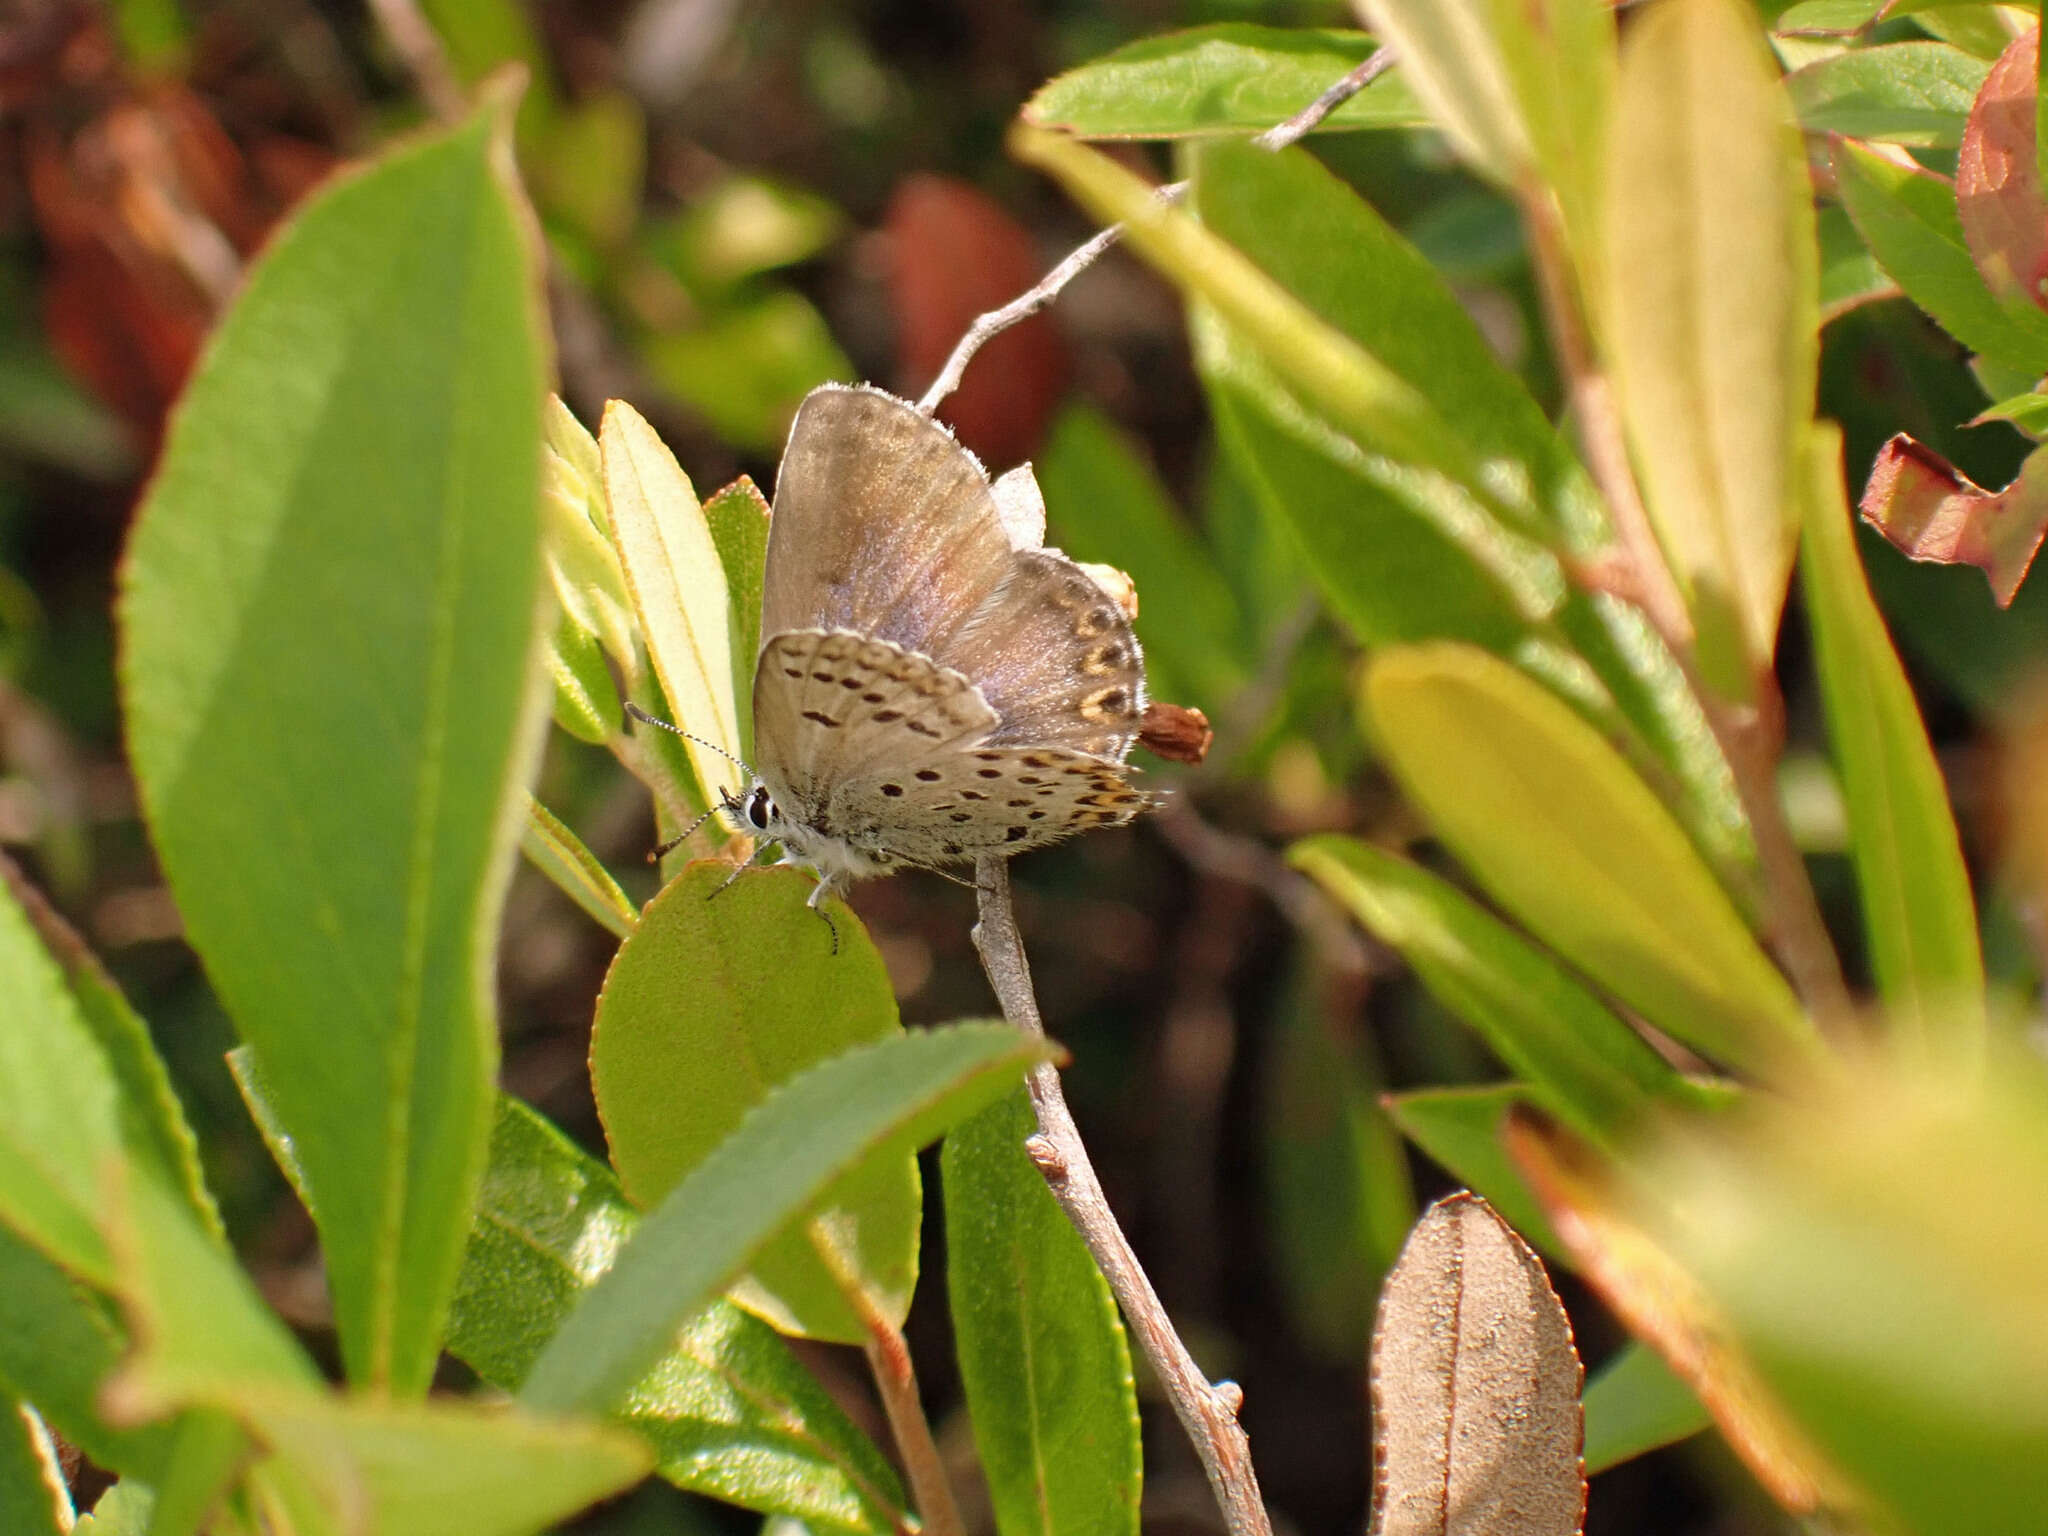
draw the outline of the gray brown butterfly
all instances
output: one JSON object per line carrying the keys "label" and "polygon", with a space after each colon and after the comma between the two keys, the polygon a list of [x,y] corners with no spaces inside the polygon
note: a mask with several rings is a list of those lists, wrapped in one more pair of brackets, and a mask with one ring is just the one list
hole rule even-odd
{"label": "gray brown butterfly", "polygon": [[972,454],[908,403],[872,387],[823,386],[805,399],[795,419],[774,490],[752,706],[757,776],[734,806],[749,828],[819,875],[811,905],[854,880],[909,866],[933,868],[1038,848],[1089,827],[1126,822],[1149,802],[1129,781],[1124,759],[1139,730],[1146,703],[1141,649],[1117,597],[1083,567],[1042,543],[1045,514],[1027,467],[992,483]]}

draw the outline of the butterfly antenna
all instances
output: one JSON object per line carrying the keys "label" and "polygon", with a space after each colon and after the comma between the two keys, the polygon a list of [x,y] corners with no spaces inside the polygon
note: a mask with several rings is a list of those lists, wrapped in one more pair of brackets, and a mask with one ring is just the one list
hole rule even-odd
{"label": "butterfly antenna", "polygon": [[669,853],[686,841],[708,820],[726,806],[722,804],[708,809],[679,833],[662,843],[647,855],[648,863],[657,863]]}
{"label": "butterfly antenna", "polygon": [[756,776],[752,767],[742,759],[715,743],[650,714],[631,701],[621,701],[624,712],[637,721],[663,729],[677,736],[706,747],[734,764],[750,777]]}

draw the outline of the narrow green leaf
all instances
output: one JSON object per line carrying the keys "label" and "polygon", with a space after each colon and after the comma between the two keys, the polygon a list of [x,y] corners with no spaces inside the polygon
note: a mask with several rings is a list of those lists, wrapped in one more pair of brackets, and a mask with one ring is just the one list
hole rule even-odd
{"label": "narrow green leaf", "polygon": [[1830,425],[1815,428],[1809,453],[1802,574],[1829,734],[1843,790],[1871,960],[1891,1029],[1926,1048],[1953,1047],[1973,1057],[1981,1051],[1985,1026],[1983,964],[1970,881],[1941,773],[1905,673],[1863,574],[1842,482],[1840,433]]}
{"label": "narrow green leaf", "polygon": [[75,1514],[54,1444],[39,1417],[27,1405],[0,1397],[0,1528],[14,1536],[68,1536]]}
{"label": "narrow green leaf", "polygon": [[[1607,726],[1617,708],[1678,783],[1689,829],[1717,858],[1740,865],[1752,856],[1732,781],[1682,675],[1634,609],[1572,589],[1552,555],[1503,527],[1455,485],[1387,461],[1286,385],[1246,336],[1205,305],[1195,305],[1190,327],[1222,441],[1273,516],[1291,528],[1331,608],[1369,645],[1444,637],[1471,640],[1527,666]],[[1547,538],[1582,552],[1604,547],[1612,537],[1582,469],[1519,379],[1502,367],[1451,288],[1363,199],[1304,152],[1272,154],[1240,145],[1212,144],[1189,153],[1193,206],[1203,221],[1328,323],[1372,353],[1467,432],[1486,460],[1518,466],[1553,521]],[[1584,674],[1591,667],[1610,699]]]}
{"label": "narrow green leaf", "polygon": [[1278,1001],[1262,1094],[1261,1125],[1271,1245],[1293,1328],[1328,1358],[1353,1368],[1366,1354],[1378,1284],[1395,1261],[1416,1215],[1415,1195],[1400,1135],[1378,1102],[1377,1067],[1364,1031],[1342,1035],[1357,983],[1340,983],[1313,959],[1298,954]]}
{"label": "narrow green leaf", "polygon": [[[657,1473],[686,1490],[803,1521],[810,1529],[890,1536],[909,1518],[895,1473],[767,1324],[727,1302],[717,1300],[681,1328],[670,1348],[625,1399],[617,1416],[657,1452]],[[449,1348],[495,1387],[515,1391],[550,1337],[589,1287],[609,1269],[639,1221],[609,1170],[577,1149],[532,1109],[501,1097],[492,1153],[450,1319]]]}
{"label": "narrow green leaf", "polygon": [[1021,1087],[952,1129],[943,1146],[941,1174],[946,1214],[947,1286],[962,1382],[1000,1536],[1136,1536],[1142,1476],[1138,1410],[1128,1347],[1108,1284],[1023,1146],[1037,1126],[1028,1095]]}
{"label": "narrow green leaf", "polygon": [[154,1500],[153,1491],[146,1485],[125,1477],[104,1492],[90,1514],[82,1518],[75,1528],[74,1536],[147,1536]]}
{"label": "narrow green leaf", "polygon": [[1315,878],[1375,936],[1400,951],[1439,1000],[1478,1030],[1505,1065],[1527,1084],[1531,1100],[1605,1147],[1623,1141],[1655,1105],[1689,1101],[1688,1081],[1554,960],[1442,880],[1409,862],[1347,837],[1326,834],[1294,845],[1288,860]]}
{"label": "narrow green leaf", "polygon": [[1136,628],[1145,649],[1151,694],[1215,711],[1235,694],[1245,677],[1246,658],[1240,650],[1242,629],[1235,597],[1210,554],[1176,510],[1151,466],[1105,416],[1078,402],[1057,416],[1033,468],[1048,507],[1049,540],[1076,560],[1109,564],[1130,575],[1141,598]]}
{"label": "narrow green leaf", "polygon": [[626,402],[614,400],[607,407],[599,434],[613,535],[646,644],[678,728],[703,741],[685,739],[683,744],[704,795],[741,788],[727,754],[739,751],[726,577],[704,513],[689,482],[669,451],[645,420]]}
{"label": "narrow green leaf", "polygon": [[0,853],[0,879],[63,972],[83,1022],[104,1053],[119,1095],[118,1112],[124,1145],[130,1155],[149,1161],[169,1185],[182,1193],[196,1216],[218,1235],[221,1221],[201,1171],[197,1141],[147,1027],[83,939],[27,879],[13,861]]}
{"label": "narrow green leaf", "polygon": [[290,1466],[346,1531],[403,1532],[407,1536],[520,1536],[547,1531],[590,1504],[632,1485],[648,1472],[651,1456],[634,1438],[614,1429],[445,1399],[413,1404],[272,1391],[251,1394],[248,1411],[276,1457]]}
{"label": "narrow green leaf", "polygon": [[590,916],[623,940],[630,935],[640,914],[601,862],[565,824],[529,795],[527,821],[522,832],[521,849],[527,859]]}
{"label": "narrow green leaf", "polygon": [[[725,863],[694,863],[648,905],[634,934],[619,948],[599,1000],[590,1051],[593,1088],[619,1180],[638,1207],[649,1210],[707,1158],[777,1086],[853,1045],[901,1034],[886,968],[865,930],[843,905],[833,904],[838,938],[804,901],[814,886],[808,876],[789,868],[751,872],[712,900],[732,872]],[[737,1298],[785,1331],[854,1344],[870,1337],[862,1315],[873,1311],[901,1324],[916,1282],[922,1199],[915,1160],[901,1154],[863,1165],[755,1256]],[[856,1283],[866,1299],[857,1306],[841,1287]]]}
{"label": "narrow green leaf", "polygon": [[2029,391],[1997,402],[1981,411],[1969,424],[1976,425],[1993,420],[2008,421],[2019,430],[2038,441],[2048,436],[2048,393]]}
{"label": "narrow green leaf", "polygon": [[1951,182],[1916,167],[1900,164],[1877,151],[1837,137],[1831,149],[1840,198],[1874,256],[1910,298],[1962,344],[2035,378],[2048,371],[2048,315],[2028,305],[2002,306],[1983,284],[1965,241]]}
{"label": "narrow green leaf", "polygon": [[1434,120],[1466,161],[1495,184],[1513,188],[1534,162],[1528,133],[1506,71],[1490,6],[1483,0],[1363,0],[1360,8],[1373,32],[1396,50],[1401,67]]}
{"label": "narrow green leaf", "polygon": [[1723,693],[1747,698],[1753,675],[1771,665],[1798,526],[1797,462],[1817,383],[1818,261],[1811,191],[1800,137],[1750,8],[1736,0],[1698,0],[1650,9],[1627,32],[1607,176],[1603,303],[1625,419],[1659,538],[1688,596],[1707,680]]}
{"label": "narrow green leaf", "polygon": [[565,613],[557,622],[546,657],[548,672],[553,685],[553,718],[571,736],[590,745],[603,746],[621,731],[624,722],[616,687],[602,647],[592,632],[583,629]]}
{"label": "narrow green leaf", "polygon": [[1655,1235],[1697,1280],[1785,1413],[1877,1506],[1869,1523],[1944,1536],[2003,1536],[2038,1523],[2048,1446],[2048,1315],[2040,1305],[2041,1274],[2048,1271],[2048,1077],[2038,1056],[2015,1043],[1994,1061],[1945,1068],[1909,1053],[1842,1072],[1785,1101],[1760,1100],[1733,1134],[1678,1142],[1649,1174],[1659,1211]]}
{"label": "narrow green leaf", "polygon": [[124,1428],[108,1424],[97,1395],[128,1349],[128,1335],[111,1307],[97,1292],[76,1280],[10,1230],[0,1226],[0,1392],[34,1403],[51,1426],[101,1467],[149,1479],[160,1469],[168,1436],[165,1427]]}
{"label": "narrow green leaf", "polygon": [[1484,1196],[1518,1233],[1556,1262],[1570,1263],[1540,1206],[1505,1150],[1501,1132],[1510,1110],[1529,1101],[1528,1090],[1521,1084],[1421,1090],[1391,1095],[1386,1102],[1389,1116],[1416,1145],[1467,1187]]}
{"label": "narrow green leaf", "polygon": [[111,1276],[107,1250],[95,1224],[102,1177],[124,1160],[117,1089],[111,1069],[62,974],[10,889],[0,892],[0,991],[9,1001],[0,1011],[0,1221],[45,1255],[95,1283],[104,1284]]}
{"label": "narrow green leaf", "polygon": [[1984,62],[1948,44],[1934,41],[1908,41],[1846,51],[1812,63],[1786,77],[1786,86],[1802,128],[1809,133],[1837,133],[1857,138],[1922,147],[1954,148],[1960,143],[1970,107],[1989,70]]}
{"label": "narrow green leaf", "polygon": [[1871,253],[1844,208],[1830,204],[1819,209],[1817,226],[1820,251],[1820,314],[1824,325],[1865,303],[1900,295],[1901,290]]}
{"label": "narrow green leaf", "polygon": [[1076,200],[1104,222],[1123,221],[1131,247],[1191,297],[1203,300],[1258,347],[1289,387],[1369,448],[1444,474],[1467,488],[1497,514],[1526,524],[1530,516],[1516,490],[1490,482],[1476,449],[1428,399],[1376,357],[1322,321],[1297,298],[1253,265],[1245,256],[1157,197],[1154,190],[1115,162],[1073,140],[1019,122],[1010,133],[1011,152],[1057,179]]}
{"label": "narrow green leaf", "polygon": [[252,1451],[248,1437],[235,1419],[211,1408],[192,1408],[179,1417],[162,1474],[155,1483],[148,1536],[200,1536],[210,1528]]}
{"label": "narrow green leaf", "polygon": [[1584,1462],[1589,1476],[1695,1434],[1711,1426],[1711,1417],[1696,1397],[1653,1349],[1632,1340],[1588,1377],[1582,1400],[1585,1418]]}
{"label": "narrow green leaf", "polygon": [[544,362],[536,263],[492,108],[449,132],[411,141],[360,173],[331,181],[267,247],[188,387],[128,553],[122,606],[124,699],[142,803],[189,934],[238,1027],[263,1055],[281,1113],[321,1199],[324,1253],[350,1375],[406,1394],[425,1390],[486,1144],[497,1048],[491,961],[527,771],[542,722],[533,661],[540,575],[536,505]]}
{"label": "narrow green leaf", "polygon": [[1364,709],[1387,764],[1440,836],[1507,911],[1607,991],[1665,1031],[1712,1056],[1761,1075],[1819,1047],[1813,1027],[1677,824],[1620,756],[1568,706],[1506,664],[1473,647],[1441,643],[1381,652],[1366,675]]}
{"label": "narrow green leaf", "polygon": [[704,514],[724,572],[728,594],[729,637],[740,757],[750,761],[752,750],[752,692],[754,668],[760,641],[760,616],[770,504],[748,476],[743,475],[705,500]]}
{"label": "narrow green leaf", "polygon": [[537,1361],[520,1396],[535,1408],[612,1405],[658,1359],[681,1323],[737,1278],[763,1243],[809,1207],[837,1178],[867,1159],[915,1149],[978,1109],[1056,1053],[1056,1047],[1000,1025],[963,1025],[899,1036],[858,1046],[788,1081],[758,1107],[647,1217],[610,1272],[585,1297]]}
{"label": "narrow green leaf", "polygon": [[[1022,109],[1025,121],[1085,138],[1164,138],[1262,132],[1295,115],[1372,53],[1374,42],[1364,33],[1274,27],[1228,22],[1142,39],[1060,75],[1041,87]],[[1422,126],[1428,121],[1399,71],[1393,71],[1345,103],[1323,120],[1319,131]]]}

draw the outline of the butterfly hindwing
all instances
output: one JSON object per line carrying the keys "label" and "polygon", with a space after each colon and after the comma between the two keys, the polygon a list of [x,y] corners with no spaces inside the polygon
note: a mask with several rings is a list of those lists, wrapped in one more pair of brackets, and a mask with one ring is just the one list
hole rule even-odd
{"label": "butterfly hindwing", "polygon": [[826,809],[834,788],[877,761],[902,762],[984,738],[997,723],[996,715],[973,684],[961,674],[892,643],[845,631],[803,630],[770,636],[757,661],[753,700],[756,752],[765,770],[772,768],[771,791],[790,810],[814,815]]}
{"label": "butterfly hindwing", "polygon": [[1113,598],[1084,571],[1057,550],[1032,550],[1013,553],[1009,569],[947,645],[934,652],[940,661],[973,678],[1001,719],[990,745],[1059,746],[1090,755],[1120,759],[1137,736],[1145,705],[1142,652],[1131,625]]}
{"label": "butterfly hindwing", "polygon": [[913,767],[900,762],[842,783],[833,791],[831,816],[851,828],[877,820],[887,822],[885,851],[898,861],[927,867],[963,862],[988,853],[1012,854],[1048,844],[1092,827],[1125,823],[1150,804],[1150,798],[1127,782],[1124,766],[1112,760],[1056,747],[954,746],[935,752]]}

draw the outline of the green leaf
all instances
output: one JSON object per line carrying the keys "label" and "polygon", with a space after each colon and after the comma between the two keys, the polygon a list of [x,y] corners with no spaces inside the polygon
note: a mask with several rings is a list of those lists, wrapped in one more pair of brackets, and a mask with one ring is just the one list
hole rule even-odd
{"label": "green leaf", "polygon": [[1478,1030],[1501,1061],[1528,1085],[1530,1099],[1603,1146],[1615,1147],[1659,1104],[1690,1101],[1687,1081],[1558,963],[1439,878],[1402,859],[1347,837],[1326,834],[1294,845],[1288,860],[1317,880],[1374,935],[1400,952],[1439,1000]]}
{"label": "green leaf", "polygon": [[1508,912],[1604,989],[1669,1034],[1719,1059],[1761,1075],[1820,1048],[1813,1027],[1677,824],[1620,756],[1568,706],[1505,663],[1469,646],[1441,643],[1382,652],[1370,666],[1363,705],[1388,766],[1441,838]]}
{"label": "green leaf", "polygon": [[1128,1347],[1107,1282],[1023,1146],[1037,1125],[1029,1097],[1022,1087],[953,1128],[944,1144],[940,1171],[945,1204],[948,1296],[964,1392],[1000,1536],[1136,1536],[1142,1476],[1138,1410]]}
{"label": "green leaf", "polygon": [[147,1536],[154,1503],[153,1491],[146,1485],[125,1477],[104,1492],[90,1514],[80,1519],[73,1536]]}
{"label": "green leaf", "polygon": [[2029,391],[1997,402],[1983,410],[1968,424],[1975,425],[1994,420],[2008,421],[2019,430],[2038,441],[2048,434],[2048,393]]}
{"label": "green leaf", "polygon": [[729,631],[741,759],[752,760],[752,692],[755,663],[760,641],[760,616],[770,505],[749,476],[742,475],[704,502],[704,515],[720,558],[728,591]]}
{"label": "green leaf", "polygon": [[1000,1025],[964,1025],[897,1036],[858,1046],[790,1080],[762,1103],[648,1215],[609,1273],[585,1297],[537,1361],[520,1396],[534,1407],[609,1406],[659,1358],[679,1325],[740,1276],[762,1244],[826,1193],[834,1180],[863,1162],[916,1149],[983,1106],[1057,1052],[1050,1044]]}
{"label": "green leaf", "polygon": [[1624,416],[1658,535],[1692,611],[1702,673],[1724,695],[1748,697],[1754,675],[1771,666],[1798,527],[1797,463],[1817,384],[1818,262],[1812,196],[1802,144],[1750,8],[1736,0],[1699,0],[1652,9],[1628,29],[1608,163],[1602,300]]}
{"label": "green leaf", "polygon": [[653,378],[703,415],[723,438],[741,448],[767,456],[779,454],[801,398],[823,383],[848,380],[858,376],[814,304],[790,287],[775,287],[716,311],[699,327],[658,332],[642,342],[642,359]]}
{"label": "green leaf", "polygon": [[117,1089],[110,1065],[85,1021],[78,1003],[10,888],[0,894],[0,992],[9,1002],[0,1012],[0,1221],[43,1254],[97,1284],[111,1277],[110,1261],[95,1222],[103,1178],[124,1161]]}
{"label": "green leaf", "polygon": [[1901,291],[1871,253],[1843,208],[1830,204],[1819,209],[1817,224],[1820,253],[1819,295],[1821,320],[1824,325],[1862,304],[1882,298],[1897,297]]}
{"label": "green leaf", "polygon": [[527,821],[522,832],[521,848],[527,859],[590,916],[623,940],[631,934],[640,914],[604,866],[566,825],[529,795]]}
{"label": "green leaf", "polygon": [[1153,470],[1130,441],[1102,414],[1079,402],[1066,408],[1055,420],[1033,468],[1048,509],[1049,539],[1076,560],[1109,564],[1131,576],[1140,597],[1137,631],[1145,650],[1152,694],[1217,711],[1244,681],[1243,630],[1234,595],[1211,555],[1177,512]]}
{"label": "green leaf", "polygon": [[1487,476],[1481,455],[1463,433],[1472,423],[1451,421],[1420,391],[1376,356],[1320,319],[1308,306],[1237,251],[1165,201],[1121,165],[1067,137],[1019,123],[1010,130],[1012,154],[1052,175],[1091,213],[1106,222],[1123,221],[1130,246],[1191,298],[1205,302],[1258,349],[1288,387],[1368,448],[1446,475],[1469,490],[1489,511],[1533,530],[1534,512],[1524,504],[1524,489]]}
{"label": "green leaf", "polygon": [[1569,1263],[1569,1256],[1557,1239],[1541,1207],[1505,1150],[1501,1132],[1509,1112],[1530,1099],[1526,1088],[1519,1084],[1421,1090],[1390,1095],[1386,1102],[1388,1115],[1415,1144],[1466,1186],[1483,1196],[1516,1231],[1556,1262]]}
{"label": "green leaf", "polygon": [[0,879],[63,972],[83,1022],[104,1053],[119,1095],[118,1115],[127,1154],[148,1161],[168,1184],[182,1193],[196,1216],[218,1235],[221,1221],[201,1171],[198,1144],[147,1027],[83,939],[4,854],[0,854]]}
{"label": "green leaf", "polygon": [[[1198,304],[1190,316],[1195,346],[1222,440],[1273,517],[1289,526],[1333,610],[1369,645],[1445,637],[1472,640],[1524,664],[1596,717],[1620,711],[1677,780],[1689,827],[1716,856],[1738,864],[1749,857],[1747,834],[1729,776],[1683,677],[1634,609],[1568,587],[1555,558],[1500,525],[1454,485],[1383,460],[1287,386],[1245,333]],[[1202,219],[1326,321],[1365,348],[1467,431],[1486,459],[1520,466],[1553,516],[1556,541],[1584,551],[1602,547],[1612,539],[1586,476],[1519,380],[1501,366],[1452,290],[1358,195],[1305,154],[1217,144],[1190,153],[1194,207]],[[1606,699],[1567,651],[1576,651],[1612,696]]]}
{"label": "green leaf", "polygon": [[233,1418],[211,1408],[192,1408],[179,1417],[164,1470],[155,1483],[149,1536],[204,1536],[222,1502],[230,1495],[251,1449],[249,1439]]}
{"label": "green leaf", "polygon": [[[657,1452],[659,1475],[690,1491],[801,1520],[812,1529],[889,1536],[909,1517],[895,1473],[768,1325],[727,1302],[717,1300],[684,1325],[665,1354],[624,1400],[617,1416]],[[513,1099],[501,1097],[491,1156],[450,1318],[449,1349],[495,1386],[513,1392],[576,1302],[611,1266],[640,1219],[607,1169],[581,1152],[533,1110]]]}
{"label": "green leaf", "polygon": [[1915,696],[1865,580],[1842,484],[1840,433],[1830,425],[1815,428],[1809,455],[1802,575],[1828,729],[1843,791],[1871,961],[1892,1031],[1927,1048],[1954,1047],[1973,1057],[1983,1049],[1984,973],[1971,885],[1941,771],[1921,719]]}
{"label": "green leaf", "polygon": [[612,530],[644,639],[683,742],[707,806],[722,792],[742,789],[730,756],[740,751],[726,577],[704,513],[685,474],[651,427],[626,401],[609,402],[598,434]]}
{"label": "green leaf", "polygon": [[533,662],[540,576],[536,504],[544,361],[536,263],[492,108],[449,132],[416,140],[309,199],[251,272],[184,397],[128,553],[123,604],[123,689],[134,763],[153,834],[190,937],[238,1027],[263,1056],[280,1111],[321,1199],[324,1254],[351,1376],[407,1394],[426,1388],[487,1137],[497,1043],[491,972],[499,911],[541,719]]}
{"label": "green leaf", "polygon": [[111,1425],[101,1411],[97,1395],[128,1349],[128,1336],[118,1317],[97,1292],[77,1281],[11,1231],[0,1226],[0,1391],[34,1403],[51,1426],[103,1468],[151,1479],[161,1467],[169,1435],[163,1426],[128,1428]]}
{"label": "green leaf", "polygon": [[1297,958],[1278,1001],[1261,1105],[1268,1212],[1274,1256],[1294,1329],[1328,1358],[1354,1367],[1365,1356],[1379,1282],[1397,1258],[1417,1211],[1401,1137],[1378,1103],[1376,1072],[1367,1039],[1344,1034],[1348,1004],[1358,994],[1356,981],[1341,981],[1313,959]]}
{"label": "green leaf", "polygon": [[[1164,138],[1262,132],[1292,117],[1372,54],[1374,42],[1364,33],[1269,27],[1245,23],[1223,23],[1142,39],[1054,78],[1038,90],[1022,110],[1026,122],[1088,138]],[[1393,71],[1345,103],[1322,122],[1320,131],[1424,126],[1427,120],[1399,71]]]}
{"label": "green leaf", "polygon": [[250,1394],[248,1412],[276,1456],[334,1519],[339,1531],[403,1532],[408,1536],[522,1536],[549,1530],[583,1508],[640,1480],[650,1465],[646,1449],[624,1433],[596,1425],[535,1417],[494,1407],[445,1399],[413,1404],[274,1391]]}
{"label": "green leaf", "polygon": [[1908,41],[1846,51],[1814,62],[1786,77],[1786,86],[1802,128],[1809,133],[1837,133],[1857,138],[1922,147],[1955,148],[1960,142],[1972,103],[1989,70],[1984,62],[1948,44],[1931,41]]}
{"label": "green leaf", "polygon": [[1966,245],[1951,183],[1931,173],[1897,163],[1875,151],[1837,137],[1833,144],[1832,159],[1840,196],[1870,250],[1905,293],[1963,345],[2036,378],[2048,370],[2048,315],[2028,305],[2003,306],[1986,288]]}
{"label": "green leaf", "polygon": [[[865,930],[842,904],[832,906],[838,937],[804,904],[814,882],[791,867],[750,873],[712,900],[732,871],[722,862],[694,863],[655,898],[614,960],[598,1004],[590,1055],[593,1088],[620,1183],[638,1206],[649,1210],[710,1156],[776,1087],[851,1046],[901,1033],[886,968]],[[921,1196],[915,1159],[899,1155],[863,1165],[816,1203],[802,1223],[760,1249],[735,1296],[783,1331],[858,1344],[870,1337],[863,1317],[877,1313],[900,1326],[916,1283]],[[843,1288],[851,1283],[866,1299],[856,1302]]]}
{"label": "green leaf", "polygon": [[1712,1419],[1698,1399],[1651,1348],[1632,1340],[1589,1376],[1582,1397],[1585,1420],[1584,1462],[1589,1476],[1702,1431],[1711,1425]]}
{"label": "green leaf", "polygon": [[0,1528],[15,1536],[66,1536],[72,1526],[74,1512],[55,1446],[39,1417],[26,1405],[0,1397]]}

